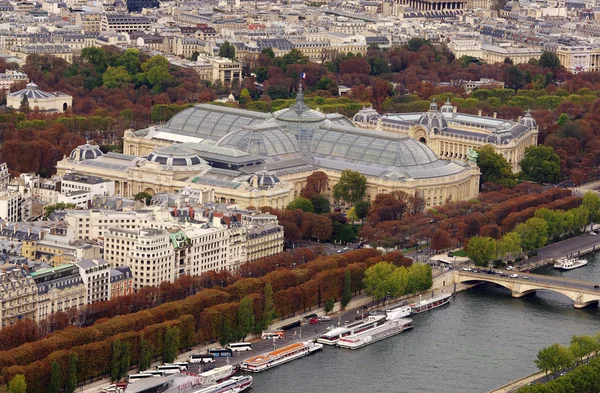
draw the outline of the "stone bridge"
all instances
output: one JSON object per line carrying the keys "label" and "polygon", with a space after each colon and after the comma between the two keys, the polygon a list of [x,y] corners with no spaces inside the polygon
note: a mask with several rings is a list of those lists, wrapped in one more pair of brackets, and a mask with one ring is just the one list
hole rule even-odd
{"label": "stone bridge", "polygon": [[[568,279],[564,279],[559,277],[533,274],[528,273],[526,275],[521,272],[516,272],[519,276],[516,278],[509,277],[512,272],[503,272],[507,276],[501,276],[498,274],[488,274],[484,272],[478,273],[458,270],[454,272],[454,279],[456,283],[490,282],[501,286],[511,290],[513,297],[519,298],[529,294],[534,293],[538,290],[546,290],[556,292],[568,297],[572,300],[575,308],[583,308],[593,304],[597,305],[600,300],[600,289],[595,288],[595,283]],[[527,280],[523,277],[529,277]]]}

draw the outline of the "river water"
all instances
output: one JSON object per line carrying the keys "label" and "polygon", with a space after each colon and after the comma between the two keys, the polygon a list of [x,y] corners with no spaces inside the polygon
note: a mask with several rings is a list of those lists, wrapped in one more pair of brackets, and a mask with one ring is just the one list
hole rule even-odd
{"label": "river water", "polygon": [[[538,350],[555,342],[568,345],[571,335],[594,334],[600,331],[600,308],[576,310],[569,299],[560,294],[544,291],[519,299],[513,299],[508,290],[487,284],[456,294],[455,300],[442,308],[414,316],[414,329],[355,351],[326,346],[322,351],[262,373],[254,374],[255,382],[251,392],[270,393],[295,393],[318,392],[341,393],[368,392],[377,393],[483,393],[536,371],[534,363]],[[567,272],[560,272],[550,268],[543,268],[535,273],[558,275],[576,279],[600,282],[600,254],[586,257],[591,262],[585,267]]]}

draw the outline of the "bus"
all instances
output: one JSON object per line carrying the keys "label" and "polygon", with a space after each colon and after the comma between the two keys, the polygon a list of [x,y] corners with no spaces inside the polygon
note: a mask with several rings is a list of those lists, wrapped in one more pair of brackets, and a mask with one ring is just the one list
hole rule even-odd
{"label": "bus", "polygon": [[166,375],[177,374],[181,372],[181,367],[177,365],[163,365],[161,366],[157,366],[157,370],[162,372]]}
{"label": "bus", "polygon": [[210,354],[191,354],[189,358],[189,363],[213,363],[215,362],[214,355]]}
{"label": "bus", "polygon": [[262,331],[261,335],[261,339],[281,339],[285,337],[285,333],[284,330],[269,330],[265,331]]}
{"label": "bus", "polygon": [[132,383],[142,379],[151,378],[152,378],[155,376],[149,373],[139,373],[137,374],[133,374],[127,375],[127,381],[128,383]]}
{"label": "bus", "polygon": [[239,342],[237,343],[230,343],[225,347],[229,349],[233,352],[237,352],[246,351],[252,350],[252,344],[248,342]]}
{"label": "bus", "polygon": [[212,349],[208,349],[206,353],[214,355],[216,357],[228,357],[232,356],[232,351],[231,349],[223,348],[214,348]]}
{"label": "bus", "polygon": [[153,376],[158,377],[162,377],[165,375],[162,371],[154,370],[146,370],[142,372],[139,373],[142,374],[150,374]]}

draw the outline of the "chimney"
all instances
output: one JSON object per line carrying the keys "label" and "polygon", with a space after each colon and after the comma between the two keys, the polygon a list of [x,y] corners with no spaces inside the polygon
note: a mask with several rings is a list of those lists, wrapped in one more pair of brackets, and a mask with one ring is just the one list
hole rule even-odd
{"label": "chimney", "polygon": [[478,116],[481,117],[482,115],[482,111],[480,108],[478,111]]}
{"label": "chimney", "polygon": [[496,119],[497,117],[497,112],[494,112],[493,114],[493,118]]}

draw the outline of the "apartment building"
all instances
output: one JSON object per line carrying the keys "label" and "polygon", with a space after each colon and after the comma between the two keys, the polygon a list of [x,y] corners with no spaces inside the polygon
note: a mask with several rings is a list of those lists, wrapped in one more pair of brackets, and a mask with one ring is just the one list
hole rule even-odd
{"label": "apartment building", "polygon": [[136,229],[140,227],[148,226],[148,222],[152,221],[154,216],[151,212],[145,211],[121,211],[99,210],[68,210],[64,220],[73,231],[75,238],[82,239],[97,239],[103,236],[109,227],[125,229]]}
{"label": "apartment building", "polygon": [[39,240],[30,239],[23,240],[21,248],[21,256],[31,260],[37,260],[46,262],[56,267],[62,265],[76,262],[81,259],[95,259],[101,257],[101,249],[98,245],[80,241],[75,241],[71,242],[54,240]]}
{"label": "apartment building", "polygon": [[175,255],[175,251],[171,245],[169,231],[162,229],[153,228],[131,229],[110,228],[104,234],[105,257],[110,266],[129,266],[133,275],[133,289],[136,291],[146,286],[158,286],[162,281],[173,282],[177,275]]}
{"label": "apartment building", "polygon": [[469,56],[477,58],[482,58],[482,44],[481,35],[476,33],[459,33],[452,36],[449,44],[448,42],[448,47],[457,59],[463,56]]}
{"label": "apartment building", "polygon": [[92,196],[102,195],[103,196],[113,196],[115,192],[115,183],[113,181],[99,177],[76,173],[71,173],[63,176],[60,182],[61,187],[60,188],[62,192],[83,191],[87,192]]}
{"label": "apartment building", "polygon": [[105,301],[110,299],[110,265],[105,259],[82,259],[75,264],[79,269],[80,274],[86,287],[86,304],[98,301]]}
{"label": "apartment building", "polygon": [[559,59],[561,64],[569,71],[573,73],[588,72],[596,72],[600,71],[600,46],[594,45],[575,45],[571,46],[567,45],[560,45],[556,48],[555,52]]}
{"label": "apartment building", "polygon": [[11,87],[20,82],[24,83],[28,83],[29,79],[27,75],[21,72],[14,70],[9,70],[7,69],[4,73],[0,73],[0,93],[5,94],[9,91]]}
{"label": "apartment building", "polygon": [[283,251],[284,239],[284,231],[282,226],[274,224],[266,224],[262,225],[252,225],[248,228],[247,237],[247,259],[250,261],[274,255]]}
{"label": "apartment building", "polygon": [[23,269],[19,267],[9,266],[3,268],[0,272],[0,324],[1,328],[15,324],[19,320],[24,319],[37,320],[37,296],[38,290],[35,282],[31,276]]}
{"label": "apartment building", "polygon": [[75,24],[81,26],[83,30],[86,34],[93,33],[100,33],[102,30],[102,14],[98,12],[75,12]]}
{"label": "apartment building", "polygon": [[31,198],[26,196],[22,193],[8,188],[0,189],[0,219],[13,222],[24,221],[28,219],[31,205]]}
{"label": "apartment building", "polygon": [[72,308],[80,308],[86,305],[86,299],[87,289],[79,270],[78,266],[71,264],[66,264],[61,266],[41,269],[29,274],[37,285],[38,294],[37,315],[37,321],[44,321],[51,313],[67,311]]}
{"label": "apartment building", "polygon": [[110,268],[110,298],[112,299],[116,297],[129,295],[133,294],[133,275],[130,268],[127,266],[121,266],[114,268]]}
{"label": "apartment building", "polygon": [[34,43],[30,43],[15,48],[10,52],[12,55],[25,60],[28,56],[33,54],[42,55],[49,55],[61,58],[70,63],[73,59],[73,50],[68,45],[62,44],[47,43],[43,44]]}
{"label": "apartment building", "polygon": [[138,16],[123,14],[103,14],[102,17],[101,27],[102,31],[129,32],[143,30],[149,30],[151,27],[151,21],[149,18],[142,16]]}
{"label": "apartment building", "polygon": [[481,59],[488,64],[502,63],[506,58],[510,58],[514,64],[519,64],[528,63],[530,59],[534,58],[537,59],[541,56],[542,52],[541,50],[531,47],[517,46],[494,45],[484,44],[481,48]]}

